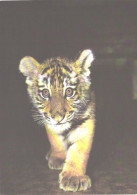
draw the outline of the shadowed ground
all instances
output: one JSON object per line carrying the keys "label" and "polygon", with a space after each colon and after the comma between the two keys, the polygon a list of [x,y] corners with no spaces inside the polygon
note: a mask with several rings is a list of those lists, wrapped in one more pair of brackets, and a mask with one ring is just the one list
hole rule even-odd
{"label": "shadowed ground", "polygon": [[[21,155],[16,153],[6,157],[2,160],[1,169],[1,194],[62,194],[71,194],[71,192],[65,193],[61,190],[59,190],[58,183],[58,177],[59,171],[49,170],[47,163],[44,158],[29,156],[25,155]],[[121,143],[117,144],[115,151],[111,151],[108,156],[103,162],[99,163],[100,165],[91,164],[94,166],[90,169],[89,167],[87,173],[92,176],[93,188],[85,192],[79,192],[74,194],[84,194],[99,193],[97,194],[106,193],[104,194],[111,193],[116,193],[120,194],[124,193],[136,193],[137,189],[137,182],[136,184],[137,179],[136,170],[137,166],[136,164],[137,160],[136,153],[137,144],[136,143],[136,139],[132,137],[122,139]]]}

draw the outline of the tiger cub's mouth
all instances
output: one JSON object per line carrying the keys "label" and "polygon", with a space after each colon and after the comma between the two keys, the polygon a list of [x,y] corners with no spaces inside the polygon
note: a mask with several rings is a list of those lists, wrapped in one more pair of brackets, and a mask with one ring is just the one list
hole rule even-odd
{"label": "tiger cub's mouth", "polygon": [[61,119],[57,117],[55,118],[57,119],[50,117],[46,117],[46,123],[47,123],[51,125],[62,125],[68,123],[72,121],[74,117],[74,112],[72,112],[74,111],[70,112],[69,116],[66,116],[66,115]]}

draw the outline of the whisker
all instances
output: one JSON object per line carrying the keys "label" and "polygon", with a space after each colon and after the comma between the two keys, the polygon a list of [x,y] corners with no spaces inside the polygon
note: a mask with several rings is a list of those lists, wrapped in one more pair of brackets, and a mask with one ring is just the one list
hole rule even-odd
{"label": "whisker", "polygon": [[45,122],[45,118],[44,118],[42,113],[38,112],[40,111],[38,110],[34,107],[32,109],[32,116],[34,120],[35,121],[40,125],[42,125],[43,126]]}

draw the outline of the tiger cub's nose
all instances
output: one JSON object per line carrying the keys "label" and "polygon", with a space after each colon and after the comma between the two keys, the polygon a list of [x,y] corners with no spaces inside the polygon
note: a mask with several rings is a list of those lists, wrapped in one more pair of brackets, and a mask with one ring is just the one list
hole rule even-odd
{"label": "tiger cub's nose", "polygon": [[59,123],[60,122],[64,119],[64,115],[62,115],[62,114],[58,112],[53,116],[52,117],[55,121]]}

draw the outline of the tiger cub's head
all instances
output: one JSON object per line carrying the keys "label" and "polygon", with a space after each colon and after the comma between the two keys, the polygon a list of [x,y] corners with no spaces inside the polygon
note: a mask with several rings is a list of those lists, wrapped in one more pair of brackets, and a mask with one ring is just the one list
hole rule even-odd
{"label": "tiger cub's head", "polygon": [[57,58],[47,59],[44,63],[40,64],[32,57],[24,57],[21,61],[19,67],[20,72],[26,77],[26,82],[28,86],[28,92],[37,110],[36,119],[45,124],[54,125],[60,125],[70,123],[75,120],[75,121],[86,117],[85,114],[91,100],[90,95],[90,87],[91,83],[90,78],[90,68],[91,64],[94,59],[93,55],[91,50],[84,50],[76,61],[70,61],[66,59]]}

